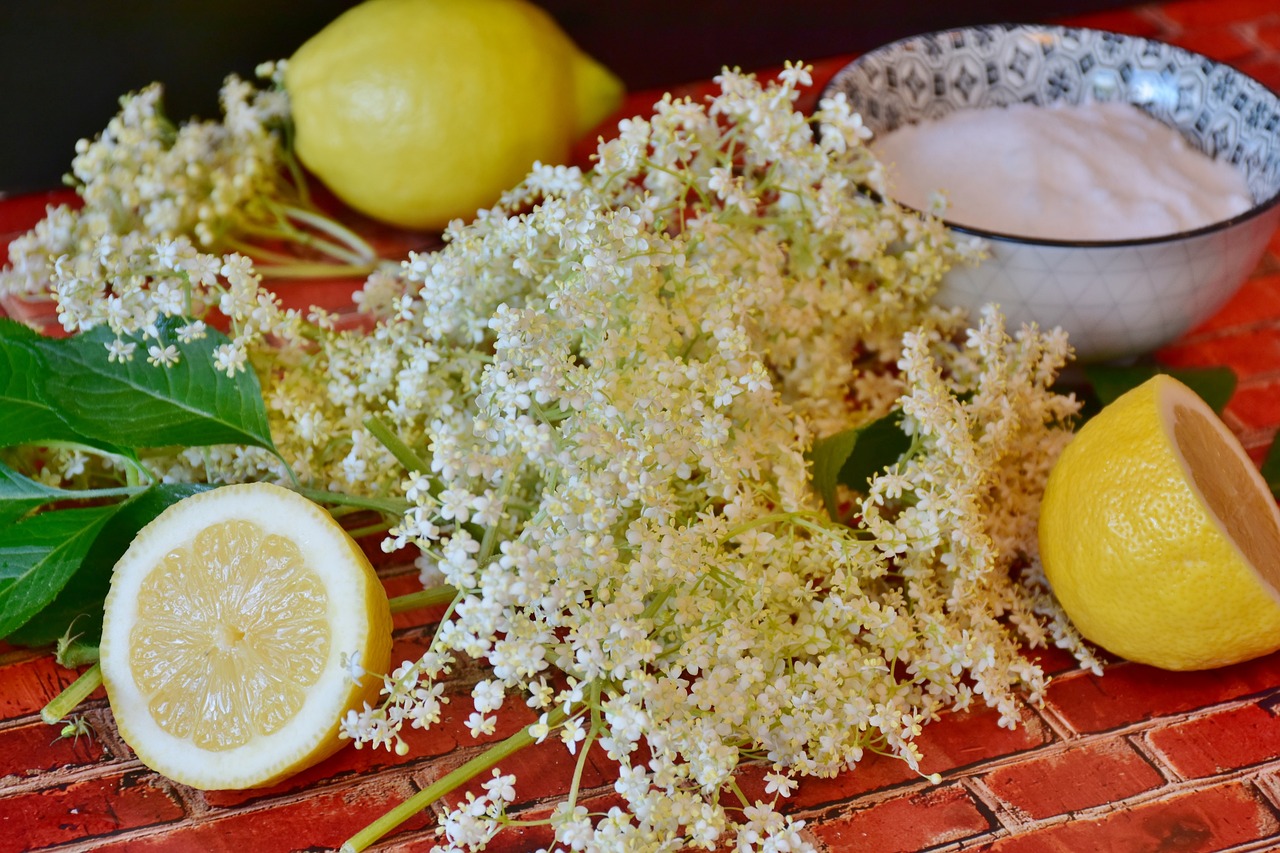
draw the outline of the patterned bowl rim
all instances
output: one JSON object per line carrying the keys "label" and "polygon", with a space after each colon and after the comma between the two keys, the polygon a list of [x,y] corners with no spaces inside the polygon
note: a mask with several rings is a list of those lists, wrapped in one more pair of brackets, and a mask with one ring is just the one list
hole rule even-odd
{"label": "patterned bowl rim", "polygon": [[[1235,67],[1170,43],[1144,37],[1094,28],[1012,22],[994,22],[988,24],[960,26],[918,33],[892,41],[867,51],[836,71],[820,91],[818,102],[829,97],[835,89],[844,90],[838,83],[848,70],[857,67],[869,58],[894,52],[904,45],[924,38],[994,29],[1037,31],[1057,36],[1073,33],[1087,33],[1109,36],[1127,42],[1161,45],[1182,53],[1186,59],[1206,63],[1215,68],[1226,68],[1257,85],[1277,100],[1277,108],[1280,109],[1280,94]],[[1272,195],[1236,216],[1192,229],[1147,237],[1116,240],[1075,240],[1031,237],[953,223],[944,217],[941,222],[954,232],[1005,243],[1044,247],[1083,248],[1117,248],[1166,244],[1224,231],[1263,215],[1280,204],[1280,188]],[[900,207],[922,213],[914,208],[898,203]]]}

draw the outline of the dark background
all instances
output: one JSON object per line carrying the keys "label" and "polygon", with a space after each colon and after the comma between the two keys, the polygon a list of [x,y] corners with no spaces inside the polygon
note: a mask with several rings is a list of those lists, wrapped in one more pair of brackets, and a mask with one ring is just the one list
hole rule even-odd
{"label": "dark background", "polygon": [[[349,0],[0,0],[0,157],[0,193],[56,187],[69,167],[76,140],[97,134],[116,111],[118,96],[156,81],[164,83],[168,114],[177,122],[192,116],[217,118],[217,92],[225,75],[233,71],[250,78],[259,61],[288,57],[304,40],[355,2]],[[613,0],[534,0],[549,10],[580,46],[616,72],[631,89],[654,88],[713,76],[725,64],[751,69],[862,51],[907,35],[948,26],[999,21],[1038,21],[1130,4],[1121,0],[942,0],[869,4],[848,0]]]}

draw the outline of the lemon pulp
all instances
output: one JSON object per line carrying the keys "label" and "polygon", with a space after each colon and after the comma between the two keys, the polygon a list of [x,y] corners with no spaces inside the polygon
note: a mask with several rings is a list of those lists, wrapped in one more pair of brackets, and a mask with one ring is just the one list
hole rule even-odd
{"label": "lemon pulp", "polygon": [[1234,452],[1231,444],[1221,438],[1221,425],[1198,407],[1177,403],[1172,408],[1173,433],[1177,447],[1181,449],[1183,464],[1209,509],[1252,568],[1261,574],[1264,582],[1272,588],[1280,589],[1280,524],[1267,522],[1277,513],[1275,501],[1255,481],[1259,475],[1242,451]]}
{"label": "lemon pulp", "polygon": [[[142,583],[138,600],[138,619],[130,635],[130,664],[140,689],[149,699],[150,712],[162,729],[206,749],[225,750],[277,731],[302,708],[308,690],[317,683],[330,649],[325,619],[327,596],[319,576],[307,567],[296,545],[281,537],[265,533],[251,521],[232,521],[205,528],[189,546],[172,550]],[[289,660],[288,672],[280,671],[279,661]],[[254,554],[252,562],[241,557]]]}

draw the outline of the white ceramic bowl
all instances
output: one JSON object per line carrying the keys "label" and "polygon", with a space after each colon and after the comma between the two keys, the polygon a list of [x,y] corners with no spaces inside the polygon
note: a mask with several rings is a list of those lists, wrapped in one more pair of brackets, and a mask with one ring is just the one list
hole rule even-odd
{"label": "white ceramic bowl", "polygon": [[1000,304],[1012,328],[1023,322],[1064,327],[1082,362],[1135,356],[1164,345],[1214,313],[1237,290],[1255,268],[1280,218],[1280,98],[1266,87],[1227,65],[1159,41],[1095,30],[1048,26],[1004,24],[941,31],[904,39],[865,54],[835,75],[824,93],[844,92],[871,131],[883,134],[903,124],[931,120],[955,110],[999,107],[1013,103],[1043,104],[1125,100],[1182,133],[1194,147],[1237,168],[1245,175],[1254,204],[1247,212],[1203,228],[1152,238],[1108,241],[1034,239],[951,224],[958,231],[987,239],[991,258],[978,266],[955,269],[945,277],[938,300],[973,310],[991,301]]}

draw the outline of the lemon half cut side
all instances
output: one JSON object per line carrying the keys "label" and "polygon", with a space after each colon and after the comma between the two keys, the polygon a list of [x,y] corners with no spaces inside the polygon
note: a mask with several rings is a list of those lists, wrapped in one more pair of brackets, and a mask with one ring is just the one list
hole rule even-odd
{"label": "lemon half cut side", "polygon": [[391,621],[386,593],[361,549],[322,508],[294,492],[267,483],[219,487],[175,503],[142,529],[115,568],[105,607],[100,657],[104,684],[120,734],[144,764],[176,781],[201,789],[239,789],[271,784],[330,755],[342,745],[337,726],[347,710],[375,702],[382,682],[373,674],[354,681],[346,664],[353,656],[368,672],[385,672],[390,659]]}
{"label": "lemon half cut side", "polygon": [[1159,375],[1122,396],[1085,424],[1058,460],[1049,479],[1042,504],[1039,531],[1041,558],[1048,580],[1068,616],[1087,639],[1124,658],[1172,670],[1206,669],[1250,659],[1280,649],[1280,511],[1261,475],[1229,428],[1194,392],[1170,376]]}

